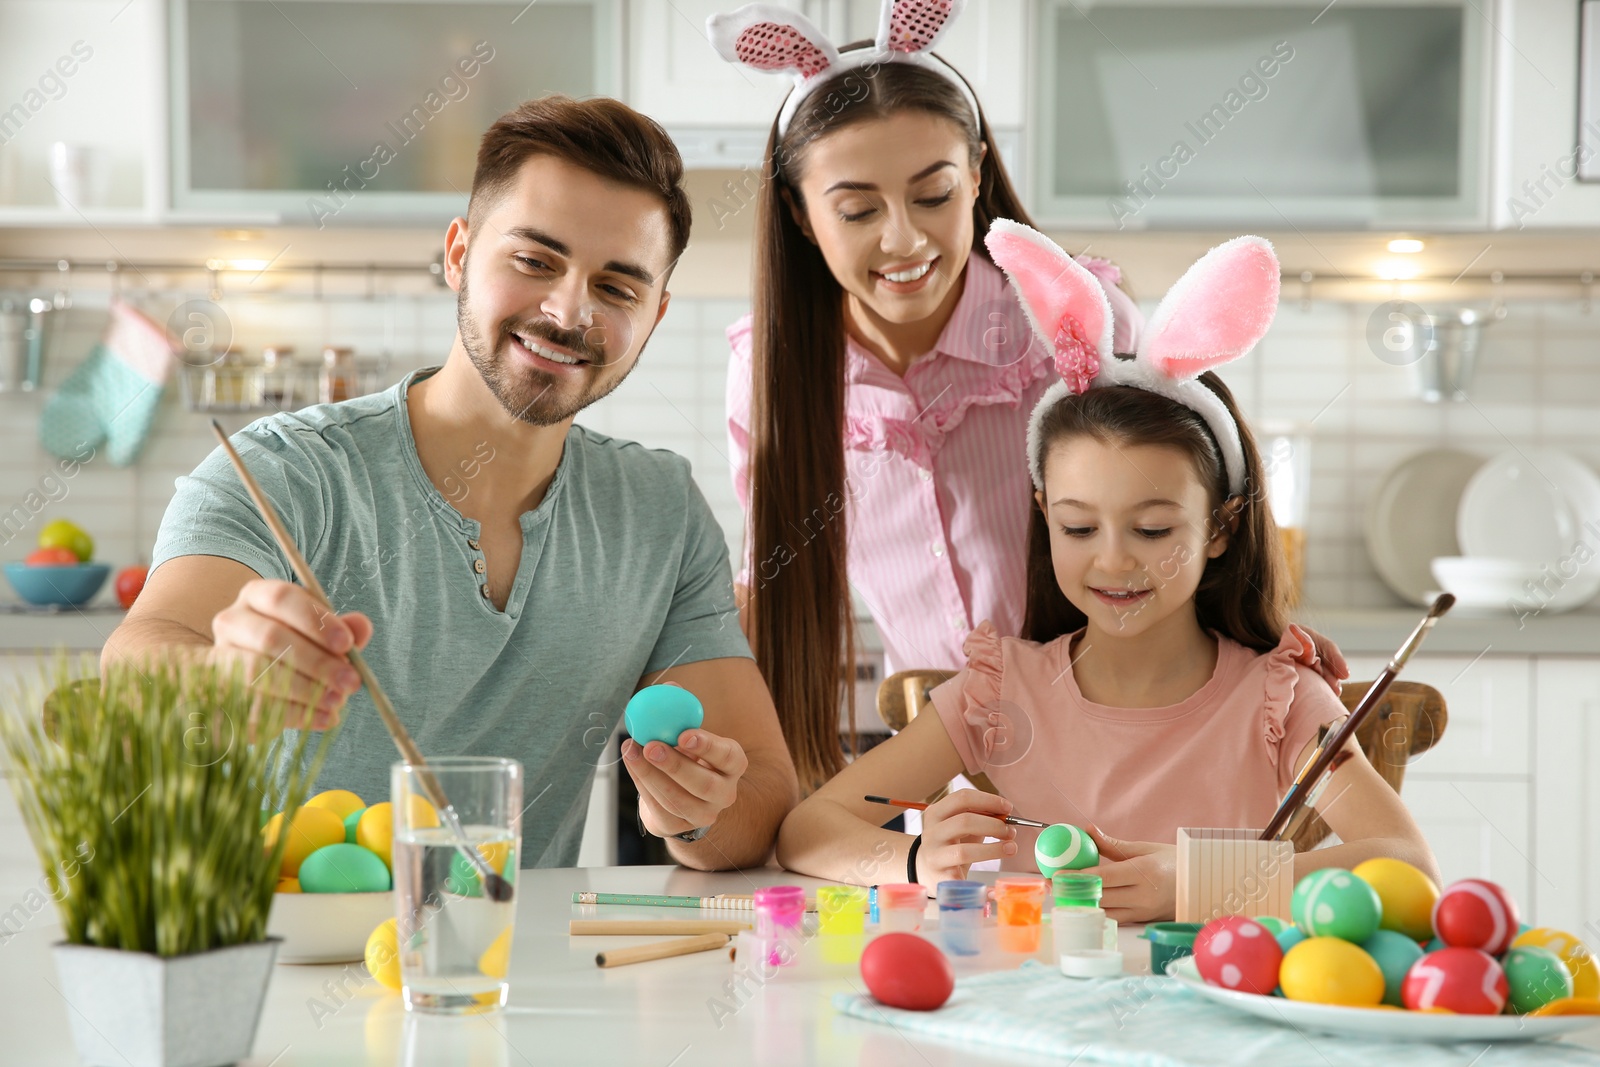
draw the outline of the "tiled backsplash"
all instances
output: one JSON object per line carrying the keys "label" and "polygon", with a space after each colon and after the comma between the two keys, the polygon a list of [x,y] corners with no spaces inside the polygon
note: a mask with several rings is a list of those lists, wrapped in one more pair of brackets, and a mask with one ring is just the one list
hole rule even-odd
{"label": "tiled backsplash", "polygon": [[[1320,608],[1395,606],[1399,601],[1381,584],[1367,558],[1361,535],[1366,502],[1386,469],[1413,452],[1445,444],[1490,456],[1517,446],[1540,444],[1564,448],[1600,468],[1600,313],[1588,315],[1575,303],[1517,303],[1487,329],[1470,402],[1427,404],[1412,396],[1409,370],[1379,361],[1365,339],[1373,306],[1318,301],[1308,308],[1286,299],[1271,333],[1253,354],[1223,371],[1250,419],[1312,420],[1314,435],[1306,600]],[[152,437],[136,466],[114,469],[101,451],[69,482],[51,480],[56,463],[38,444],[38,418],[46,397],[86,355],[104,323],[104,305],[90,294],[61,316],[48,351],[44,391],[0,394],[0,559],[18,559],[30,549],[39,527],[54,517],[70,517],[95,535],[99,559],[119,565],[147,556],[176,477],[190,470],[213,446],[206,417],[183,410],[175,383],[163,401]],[[676,299],[635,371],[615,394],[579,418],[592,428],[684,454],[735,549],[742,526],[729,478],[724,415],[724,388],[728,354],[723,330],[746,309],[740,300]],[[324,343],[351,344],[363,355],[389,353],[389,379],[445,357],[454,329],[453,294],[359,300],[265,299],[227,302],[237,344],[250,351],[272,343],[294,343],[303,356],[314,356]],[[147,309],[163,319],[182,296],[144,299]],[[246,416],[229,416],[224,425],[240,426]]]}

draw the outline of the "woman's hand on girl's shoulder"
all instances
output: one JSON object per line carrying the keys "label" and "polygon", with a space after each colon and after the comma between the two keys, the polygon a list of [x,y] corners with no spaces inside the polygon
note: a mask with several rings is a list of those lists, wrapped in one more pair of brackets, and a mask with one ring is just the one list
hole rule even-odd
{"label": "woman's hand on girl's shoulder", "polygon": [[1016,830],[1002,820],[1013,811],[1011,803],[1002,797],[972,789],[964,789],[949,794],[923,811],[922,841],[916,859],[918,880],[926,887],[935,887],[942,880],[966,878],[971,863],[1008,857],[1017,852]]}
{"label": "woman's hand on girl's shoulder", "polygon": [[1109,917],[1120,923],[1132,922],[1139,923],[1171,920],[1175,912],[1176,884],[1175,866],[1176,852],[1174,845],[1151,842],[1126,841],[1110,837],[1092,825],[1089,829],[1100,850],[1102,862],[1079,873],[1099,875],[1102,880],[1101,906]]}
{"label": "woman's hand on girl's shoulder", "polygon": [[1347,662],[1338,647],[1332,640],[1302,624],[1300,627],[1311,640],[1315,650],[1317,659],[1315,668],[1336,693],[1340,692],[1340,683],[1350,677],[1350,669]]}

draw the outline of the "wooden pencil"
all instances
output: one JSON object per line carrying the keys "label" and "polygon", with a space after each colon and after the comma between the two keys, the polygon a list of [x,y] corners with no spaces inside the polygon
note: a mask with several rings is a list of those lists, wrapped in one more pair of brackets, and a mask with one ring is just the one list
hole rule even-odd
{"label": "wooden pencil", "polygon": [[[577,891],[572,894],[572,903],[577,904],[694,908],[712,910],[753,911],[753,895],[721,894],[710,896],[691,896],[605,893],[586,891]],[[815,898],[807,898],[806,911],[816,911]]]}
{"label": "wooden pencil", "polygon": [[726,933],[708,933],[690,937],[678,938],[649,944],[597,953],[596,965],[601,968],[609,968],[688,954],[720,949],[728,945],[730,938]]}

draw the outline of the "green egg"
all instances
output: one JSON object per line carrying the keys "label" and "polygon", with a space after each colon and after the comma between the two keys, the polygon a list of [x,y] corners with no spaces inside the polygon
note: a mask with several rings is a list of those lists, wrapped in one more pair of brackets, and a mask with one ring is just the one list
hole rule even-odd
{"label": "green egg", "polygon": [[1573,977],[1562,959],[1548,949],[1532,945],[1512,947],[1503,958],[1503,966],[1508,985],[1510,1007],[1518,1014],[1528,1013],[1552,1001],[1573,995]]}
{"label": "green egg", "polygon": [[337,843],[319,848],[306,857],[299,869],[299,878],[302,890],[307,893],[383,892],[392,888],[392,877],[380,856],[358,844]]}
{"label": "green egg", "polygon": [[1326,868],[1313,872],[1300,880],[1293,892],[1291,903],[1295,923],[1309,935],[1335,937],[1359,945],[1367,941],[1380,926],[1382,911],[1381,900],[1371,885],[1347,869]]}
{"label": "green egg", "polygon": [[1264,927],[1275,937],[1286,929],[1292,924],[1286,920],[1273,916],[1255,916],[1257,922]]}
{"label": "green egg", "polygon": [[1401,992],[1405,977],[1413,964],[1423,956],[1423,951],[1417,943],[1403,934],[1393,930],[1379,929],[1361,946],[1377,963],[1384,978],[1385,989],[1383,1003],[1403,1007]]}
{"label": "green egg", "polygon": [[345,829],[345,841],[352,844],[356,843],[356,830],[361,817],[367,809],[364,807],[350,813],[343,821]]}
{"label": "green egg", "polygon": [[465,897],[481,897],[483,892],[479,875],[474,865],[458,851],[451,855],[449,870],[446,879],[445,888],[448,893]]}

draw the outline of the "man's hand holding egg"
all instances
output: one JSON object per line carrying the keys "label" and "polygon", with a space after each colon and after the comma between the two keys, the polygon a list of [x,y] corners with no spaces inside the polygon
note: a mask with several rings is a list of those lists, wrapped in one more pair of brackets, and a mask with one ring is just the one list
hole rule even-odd
{"label": "man's hand holding egg", "polygon": [[624,722],[630,736],[621,743],[623,763],[639,791],[639,815],[647,831],[659,837],[668,837],[711,825],[736,800],[738,783],[748,764],[743,748],[735,741],[700,728],[703,717],[702,705],[693,694],[675,685],[651,685],[639,690],[628,703]]}

